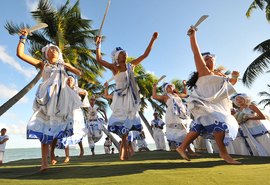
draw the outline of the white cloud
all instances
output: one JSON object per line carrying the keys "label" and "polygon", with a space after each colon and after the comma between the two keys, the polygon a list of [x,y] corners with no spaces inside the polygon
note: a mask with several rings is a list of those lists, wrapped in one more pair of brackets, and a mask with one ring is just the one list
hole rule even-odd
{"label": "white cloud", "polygon": [[27,8],[29,11],[33,11],[37,9],[38,4],[39,0],[26,0],[26,4]]}
{"label": "white cloud", "polygon": [[[0,99],[2,99],[6,100],[12,97],[19,92],[18,90],[12,87],[13,88],[9,87],[8,87],[2,84],[0,84],[0,90],[1,88],[0,95]],[[27,103],[28,101],[27,97],[25,95],[19,102],[23,103]]]}
{"label": "white cloud", "polygon": [[2,116],[4,120],[8,120],[8,122],[6,121],[0,123],[0,129],[2,128],[6,128],[7,130],[8,135],[13,135],[11,134],[18,135],[25,135],[26,133],[26,125],[28,124],[18,118],[18,116],[14,113],[8,113],[8,112],[3,115]]}
{"label": "white cloud", "polygon": [[4,63],[9,65],[17,71],[22,74],[28,78],[33,78],[37,73],[37,72],[34,68],[28,69],[23,68],[15,59],[6,52],[6,48],[5,47],[0,45],[0,61],[2,61]]}

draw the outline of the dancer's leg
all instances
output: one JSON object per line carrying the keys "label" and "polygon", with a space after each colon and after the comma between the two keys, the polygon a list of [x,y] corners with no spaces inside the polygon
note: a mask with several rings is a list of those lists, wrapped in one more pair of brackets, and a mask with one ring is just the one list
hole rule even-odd
{"label": "dancer's leg", "polygon": [[199,133],[198,132],[190,131],[187,135],[182,143],[176,150],[181,156],[184,159],[188,161],[190,161],[190,160],[186,154],[185,150],[187,149],[190,144],[191,143],[192,143],[194,139],[196,139],[199,135]]}
{"label": "dancer's leg", "polygon": [[225,136],[225,132],[224,131],[222,132],[214,132],[214,137],[217,145],[219,149],[219,153],[220,157],[224,159],[228,164],[239,164],[242,162],[239,162],[233,159],[228,153],[223,141]]}
{"label": "dancer's leg", "polygon": [[49,144],[41,144],[41,154],[42,152],[41,166],[40,171],[42,172],[47,170],[48,168],[48,150]]}
{"label": "dancer's leg", "polygon": [[79,157],[82,157],[84,154],[84,150],[83,145],[81,140],[78,144],[80,148],[80,153]]}
{"label": "dancer's leg", "polygon": [[70,161],[69,152],[69,147],[68,145],[65,149],[65,153],[66,157],[64,161],[64,163],[68,163]]}
{"label": "dancer's leg", "polygon": [[57,142],[57,139],[54,139],[50,146],[51,150],[50,149],[50,154],[51,164],[54,165],[57,163],[56,156],[55,158],[55,153],[54,153]]}
{"label": "dancer's leg", "polygon": [[120,160],[127,160],[128,158],[128,143],[127,139],[128,135],[123,135],[122,138],[121,146],[122,145],[121,151]]}

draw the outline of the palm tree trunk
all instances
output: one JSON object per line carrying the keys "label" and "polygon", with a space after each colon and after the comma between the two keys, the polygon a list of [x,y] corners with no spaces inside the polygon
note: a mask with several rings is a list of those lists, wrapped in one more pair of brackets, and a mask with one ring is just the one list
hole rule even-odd
{"label": "palm tree trunk", "polygon": [[116,147],[119,152],[120,152],[120,147],[119,143],[110,132],[106,129],[104,125],[102,125],[102,129],[104,133],[108,136]]}
{"label": "palm tree trunk", "polygon": [[8,110],[15,104],[26,94],[32,89],[39,80],[40,79],[42,74],[42,70],[39,71],[39,72],[31,82],[27,84],[24,88],[11,98],[5,103],[0,107],[0,116],[6,112]]}
{"label": "palm tree trunk", "polygon": [[153,139],[153,132],[149,123],[141,111],[139,111],[139,114],[140,116],[147,128]]}

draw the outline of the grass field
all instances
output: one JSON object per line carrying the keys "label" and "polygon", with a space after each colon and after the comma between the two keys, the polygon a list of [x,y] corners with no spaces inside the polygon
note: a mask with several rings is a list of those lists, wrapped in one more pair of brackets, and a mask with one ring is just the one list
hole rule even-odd
{"label": "grass field", "polygon": [[162,185],[170,185],[205,184],[209,185],[216,184],[224,184],[229,185],[240,184],[249,185],[258,184],[262,185],[266,184],[270,184],[270,157],[257,157],[233,156],[244,164],[238,165],[228,165],[216,155],[205,154],[198,158],[192,158],[192,162],[187,162],[181,159],[176,152],[160,151],[152,151],[137,153],[129,161],[119,161],[117,154],[113,155],[107,155],[85,156],[82,158],[72,157],[70,164],[62,164],[63,158],[58,158],[58,164],[52,167],[47,171],[43,173],[38,172],[40,163],[40,159],[33,159],[16,161],[7,163],[0,167],[0,185],[7,184],[18,185],[22,184],[33,185],[47,184],[52,185],[56,184],[59,185],[75,184],[79,185],[83,184],[114,185],[130,184],[147,185],[151,184]]}

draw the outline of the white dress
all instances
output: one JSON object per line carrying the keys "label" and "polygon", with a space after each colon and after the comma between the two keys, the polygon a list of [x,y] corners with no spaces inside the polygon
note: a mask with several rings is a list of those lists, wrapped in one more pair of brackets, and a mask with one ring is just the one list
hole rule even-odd
{"label": "white dress", "polygon": [[[184,120],[187,118],[187,110],[180,97],[171,95],[172,94],[166,94],[170,97],[169,98],[166,103],[167,107],[166,110],[165,120],[166,128],[166,132],[165,134],[170,146],[173,144],[177,147],[181,144],[187,134],[188,130],[188,125],[185,124],[188,123]],[[180,111],[176,111],[176,104],[178,104],[179,110]]]}
{"label": "white dress", "polygon": [[132,73],[132,65],[127,65],[128,70],[124,72],[120,72],[114,76],[115,81],[116,83],[116,87],[111,105],[112,114],[109,119],[109,123],[108,128],[109,131],[115,133],[120,136],[127,135],[130,130],[136,130],[141,131],[142,127],[140,119],[138,116],[138,112],[140,107],[140,98],[138,95],[138,87],[136,83],[130,73]]}
{"label": "white dress", "polygon": [[[67,137],[63,137],[63,138],[57,140],[56,148],[61,149],[63,149],[70,145],[75,145],[82,141],[84,136],[86,136],[87,132],[85,117],[82,109],[80,108],[76,108],[78,109],[73,110],[73,135]],[[89,102],[88,97],[88,93],[86,93],[86,94],[82,102],[83,102],[82,107],[86,107],[91,105],[90,104],[84,102]],[[79,95],[80,92],[84,91],[86,91],[82,89],[76,86],[75,86],[73,90],[76,92],[76,96],[78,96],[81,100],[81,98]]]}
{"label": "white dress", "polygon": [[102,118],[98,118],[97,112],[98,106],[94,105],[93,107],[90,105],[89,109],[87,122],[88,138],[88,142],[90,149],[93,148],[94,148],[96,142],[97,142],[101,139],[103,135],[102,127],[105,123],[106,124],[104,120]]}
{"label": "white dress", "polygon": [[[268,129],[266,128],[269,126],[264,124],[270,124],[270,122],[259,120],[248,120],[248,121],[241,123],[240,126],[239,133],[237,138],[233,143],[236,153],[236,154],[243,155],[264,156],[270,156],[270,137]],[[248,117],[252,117],[256,116],[256,112],[255,114],[250,108],[245,108],[240,112],[243,114]]]}
{"label": "white dress", "polygon": [[212,132],[224,131],[225,133],[224,144],[227,145],[234,139],[235,139],[238,131],[238,124],[235,118],[232,116],[230,111],[232,106],[232,103],[228,96],[236,92],[233,87],[228,81],[228,79],[220,76],[211,75],[199,77],[196,83],[196,87],[193,90],[188,98],[186,99],[187,101],[188,108],[194,117],[194,121],[192,122],[191,131],[198,132],[202,134],[207,138],[213,139]]}
{"label": "white dress", "polygon": [[39,139],[41,143],[45,144],[49,144],[55,139],[60,139],[64,137],[71,136],[73,133],[73,110],[77,109],[81,107],[82,103],[80,99],[76,94],[66,83],[67,75],[64,69],[64,64],[60,61],[53,65],[46,62],[42,73],[43,81],[39,86],[37,90],[36,95],[33,106],[34,112],[27,126],[27,139]]}

